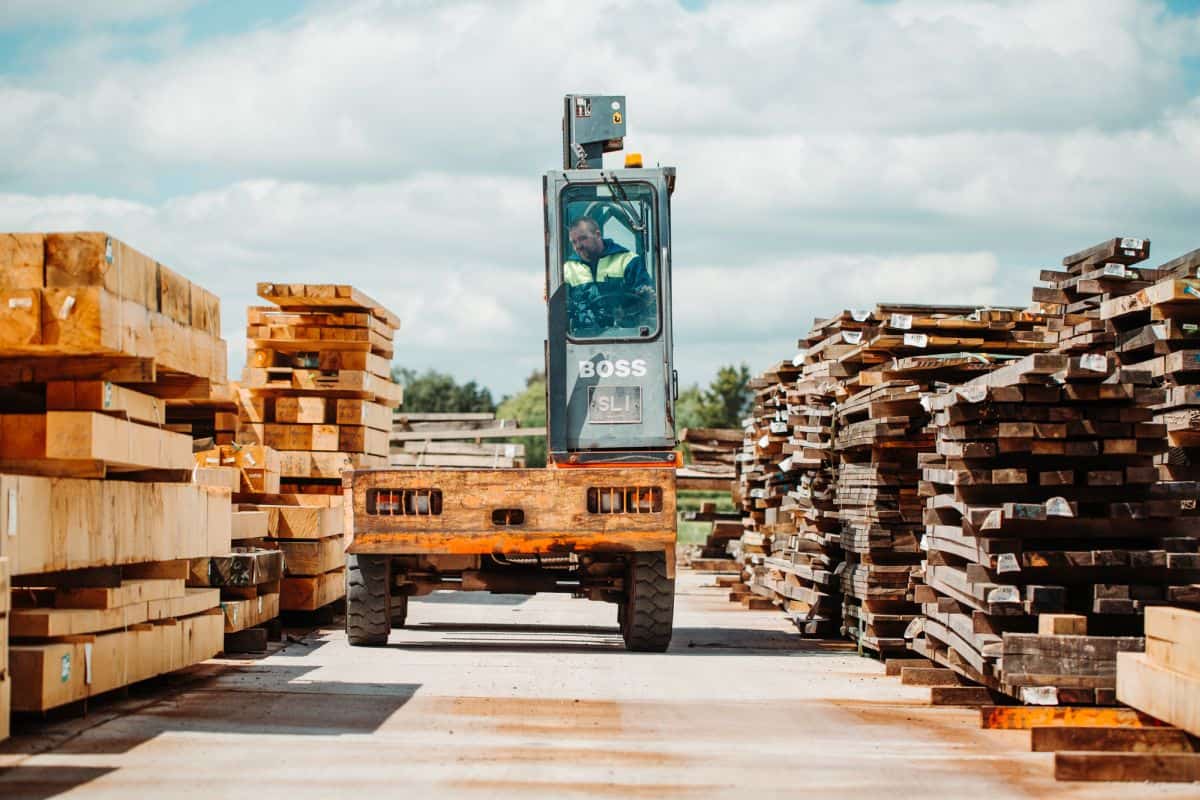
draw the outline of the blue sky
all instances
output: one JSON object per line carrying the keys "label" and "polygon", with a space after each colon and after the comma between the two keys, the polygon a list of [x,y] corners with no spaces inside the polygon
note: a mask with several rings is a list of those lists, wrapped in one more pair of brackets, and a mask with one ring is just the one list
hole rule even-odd
{"label": "blue sky", "polygon": [[[1109,235],[1150,236],[1156,262],[1200,246],[1200,0],[1040,0],[1036,3],[911,0],[729,3],[718,0],[598,0],[585,6],[538,0],[493,3],[132,0],[86,5],[67,0],[7,0],[0,19],[0,230],[103,228],[221,294],[235,375],[245,346],[241,330],[256,280],[350,281],[391,304],[404,318],[397,360],[483,380],[499,394],[515,390],[542,357],[539,173],[558,161],[558,103],[566,91],[609,91],[629,97],[630,146],[681,171],[676,203],[677,358],[684,381],[706,381],[720,364],[744,359],[757,369],[789,356],[814,316],[882,300],[1025,304],[1039,268]],[[592,31],[587,58],[580,58],[579,31]]]}

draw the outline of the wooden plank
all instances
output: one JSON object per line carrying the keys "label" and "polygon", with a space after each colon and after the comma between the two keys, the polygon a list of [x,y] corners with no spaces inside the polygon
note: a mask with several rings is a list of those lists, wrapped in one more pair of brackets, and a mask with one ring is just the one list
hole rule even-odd
{"label": "wooden plank", "polygon": [[65,379],[110,381],[116,383],[153,383],[157,377],[153,359],[121,356],[58,356],[6,357],[0,358],[0,384],[39,383]]}
{"label": "wooden plank", "polygon": [[936,706],[954,705],[979,706],[992,704],[999,698],[999,694],[985,687],[977,686],[936,686],[931,688],[930,704]]}
{"label": "wooden plank", "polygon": [[184,483],[176,484],[41,478],[33,476],[0,475],[0,530],[5,536],[5,553],[11,558],[13,575],[30,575],[66,570],[187,558],[228,550],[231,520],[230,493]]}
{"label": "wooden plank", "polygon": [[986,706],[981,709],[981,727],[985,729],[1032,729],[1036,727],[1064,726],[1074,727],[1161,727],[1164,723],[1136,709],[1119,707],[1075,706]]}
{"label": "wooden plank", "polygon": [[1163,667],[1195,677],[1200,678],[1200,612],[1167,606],[1154,606],[1145,610],[1145,628],[1147,639],[1146,652],[1151,661]]}
{"label": "wooden plank", "polygon": [[225,617],[216,609],[212,612],[161,623],[134,625],[127,630],[87,637],[85,641],[74,640],[33,645],[19,644],[10,648],[10,663],[13,685],[13,711],[39,712],[109,691],[210,658],[221,650]]}
{"label": "wooden plank", "polygon": [[344,515],[341,507],[296,506],[288,505],[270,505],[264,504],[257,507],[267,515],[268,536],[280,539],[320,539],[344,533]]}
{"label": "wooden plank", "polygon": [[239,599],[225,599],[221,601],[220,606],[224,616],[224,633],[234,633],[251,628],[278,617],[280,608],[280,592],[264,593],[253,598]]}
{"label": "wooden plank", "polygon": [[312,611],[332,603],[345,596],[345,569],[339,569],[317,576],[293,576],[284,578],[281,585],[280,609],[288,611]]}
{"label": "wooden plank", "polygon": [[44,239],[45,287],[102,287],[113,294],[135,302],[147,309],[157,310],[157,265],[155,261],[127,244],[104,233],[95,232],[47,233]]}
{"label": "wooden plank", "polygon": [[46,406],[48,410],[89,410],[124,416],[131,420],[159,426],[165,424],[166,403],[162,399],[126,388],[108,381],[51,381],[46,384]]}
{"label": "wooden plank", "polygon": [[232,513],[231,540],[236,541],[254,540],[264,538],[268,535],[269,516],[267,512],[259,510],[237,510]]}
{"label": "wooden plank", "polygon": [[940,687],[947,686],[960,686],[965,683],[953,670],[929,666],[902,667],[900,674],[902,684],[912,686]]}
{"label": "wooden plank", "polygon": [[1069,614],[1038,614],[1038,634],[1043,636],[1050,635],[1087,635],[1087,618],[1081,615]]}
{"label": "wooden plank", "polygon": [[1153,782],[1189,782],[1200,781],[1200,754],[1160,753],[1115,753],[1059,752],[1055,756],[1055,779],[1062,781]]}
{"label": "wooden plank", "polygon": [[271,546],[283,551],[287,576],[310,576],[319,575],[336,569],[345,565],[345,538],[339,534],[315,540],[281,540],[273,542]]}
{"label": "wooden plank", "polygon": [[1164,721],[1181,728],[1194,735],[1200,735],[1200,677],[1179,673],[1151,661],[1147,654],[1123,652],[1117,654],[1116,695],[1118,700]]}
{"label": "wooden plank", "polygon": [[[190,469],[193,464],[191,437],[93,412],[75,411],[50,411],[45,414],[45,444],[44,457],[51,459],[76,460],[94,460],[126,468],[147,469]],[[10,456],[7,441],[0,441],[0,451],[7,457],[21,458],[20,454]]]}
{"label": "wooden plank", "polygon": [[294,291],[298,285],[263,282],[257,285],[257,295],[287,310],[312,308],[367,309],[393,329],[400,327],[400,318],[361,291],[346,285],[303,285],[303,290],[299,292]]}
{"label": "wooden plank", "polygon": [[1109,726],[1073,727],[1055,726],[1051,727],[1035,727],[1031,729],[1031,748],[1032,752],[1081,751],[1184,753],[1195,752],[1189,736],[1179,728],[1156,727],[1131,727]]}
{"label": "wooden plank", "polygon": [[142,578],[121,581],[118,587],[59,587],[54,591],[54,607],[61,609],[113,609],[138,603],[174,597],[181,597],[185,594],[183,580],[170,578]]}
{"label": "wooden plank", "polygon": [[0,289],[39,289],[44,287],[44,236],[39,233],[0,233]]}

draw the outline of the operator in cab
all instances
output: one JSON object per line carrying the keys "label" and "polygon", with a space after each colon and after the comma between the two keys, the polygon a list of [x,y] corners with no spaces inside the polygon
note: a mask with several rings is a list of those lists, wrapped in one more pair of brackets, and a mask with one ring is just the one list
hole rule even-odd
{"label": "operator in cab", "polygon": [[650,275],[641,257],[602,235],[599,224],[590,216],[581,216],[570,225],[568,235],[575,254],[564,261],[564,280],[568,288],[568,308],[572,334],[587,337],[599,336],[629,329],[624,335],[635,339],[647,320],[653,326],[655,293]]}

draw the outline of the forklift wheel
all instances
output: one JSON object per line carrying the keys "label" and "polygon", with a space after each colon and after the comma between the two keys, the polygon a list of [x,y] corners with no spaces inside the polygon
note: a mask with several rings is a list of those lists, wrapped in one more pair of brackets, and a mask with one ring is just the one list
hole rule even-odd
{"label": "forklift wheel", "polygon": [[387,643],[391,627],[390,581],[390,563],[387,556],[376,556],[351,554],[347,556],[346,579],[346,629],[349,642],[352,646],[379,646]]}
{"label": "forklift wheel", "polygon": [[667,577],[666,553],[636,553],[631,557],[627,592],[621,622],[622,633],[627,650],[645,652],[664,652],[670,643],[673,629],[674,580]]}

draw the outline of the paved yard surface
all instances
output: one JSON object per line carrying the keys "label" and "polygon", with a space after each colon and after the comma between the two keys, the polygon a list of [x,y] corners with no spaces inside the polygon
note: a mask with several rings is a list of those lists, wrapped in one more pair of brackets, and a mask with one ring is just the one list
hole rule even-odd
{"label": "paved yard surface", "polygon": [[387,649],[351,649],[339,629],[315,631],[260,660],[220,660],[132,690],[126,698],[94,702],[88,714],[22,724],[16,737],[0,746],[0,798],[103,797],[290,798],[381,797],[792,797],[955,798],[1196,797],[1194,786],[1055,784],[1049,755],[1028,753],[1028,733],[979,730],[977,711],[928,707],[928,690],[904,687],[875,661],[856,657],[839,643],[803,643],[776,612],[746,612],[728,602],[707,576],[681,571],[673,647],[664,655],[627,654],[615,631],[615,607],[557,596],[519,597],[442,594],[411,604],[409,629],[394,632]]}

